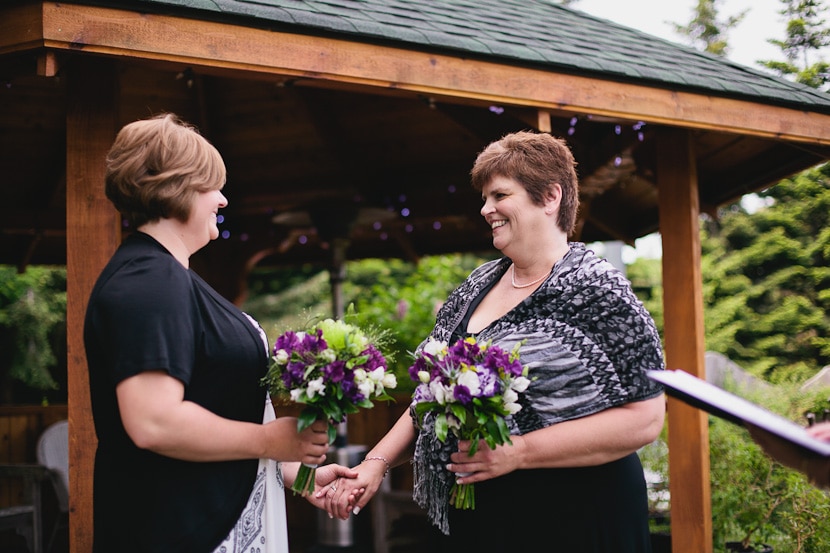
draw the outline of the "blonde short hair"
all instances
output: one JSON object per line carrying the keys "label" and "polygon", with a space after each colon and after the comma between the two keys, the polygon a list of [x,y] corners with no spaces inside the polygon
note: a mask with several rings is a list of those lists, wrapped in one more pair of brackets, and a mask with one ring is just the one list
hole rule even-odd
{"label": "blonde short hair", "polygon": [[222,188],[226,180],[226,168],[218,151],[194,128],[170,112],[128,124],[120,130],[106,158],[105,191],[108,198],[133,228],[149,222],[170,217],[184,222],[188,220],[193,202],[198,193]]}

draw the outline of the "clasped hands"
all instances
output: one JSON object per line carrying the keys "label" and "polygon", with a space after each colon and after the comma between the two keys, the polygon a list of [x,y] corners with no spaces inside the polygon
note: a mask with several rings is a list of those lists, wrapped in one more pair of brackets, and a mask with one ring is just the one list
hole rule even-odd
{"label": "clasped hands", "polygon": [[[307,499],[317,507],[327,511],[329,517],[347,520],[351,514],[357,515],[379,490],[388,468],[383,458],[368,458],[356,466],[349,469],[335,465],[326,465],[318,469],[316,492]],[[500,476],[517,469],[516,455],[510,455],[504,446],[497,446],[495,450],[489,448],[484,441],[480,441],[478,450],[473,456],[469,455],[471,441],[461,440],[457,451],[451,455],[447,470],[456,474],[456,483],[461,484],[471,484]],[[323,467],[339,467],[334,473],[323,475],[319,473]]]}

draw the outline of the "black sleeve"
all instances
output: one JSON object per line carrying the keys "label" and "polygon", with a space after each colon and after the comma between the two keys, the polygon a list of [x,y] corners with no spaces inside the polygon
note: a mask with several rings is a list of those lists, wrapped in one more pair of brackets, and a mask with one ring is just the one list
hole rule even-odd
{"label": "black sleeve", "polygon": [[156,258],[135,259],[115,272],[102,288],[95,301],[95,323],[100,346],[105,353],[113,384],[146,370],[162,370],[185,383],[189,383],[195,362],[198,338],[201,334],[199,327],[198,307],[192,289],[191,276],[188,270],[173,262],[161,262]]}

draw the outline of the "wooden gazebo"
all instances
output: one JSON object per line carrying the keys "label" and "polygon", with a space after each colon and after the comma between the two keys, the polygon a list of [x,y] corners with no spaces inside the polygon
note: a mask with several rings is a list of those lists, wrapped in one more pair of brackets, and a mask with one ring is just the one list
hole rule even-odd
{"label": "wooden gazebo", "polygon": [[[103,158],[118,129],[128,121],[171,110],[199,127],[224,155],[229,171],[223,238],[199,253],[196,269],[230,299],[242,299],[246,274],[254,265],[323,264],[364,257],[417,259],[424,254],[491,250],[490,233],[478,216],[479,200],[468,186],[468,171],[479,149],[510,130],[535,129],[567,137],[579,162],[582,201],[576,241],[633,240],[659,230],[663,241],[666,358],[668,366],[703,376],[704,354],[698,216],[830,158],[830,95],[542,0],[221,0],[10,1],[0,5],[0,170],[4,204],[0,221],[0,264],[66,264],[68,273],[68,342],[72,551],[91,550],[92,467],[95,437],[91,420],[81,328],[86,299],[95,277],[121,239],[123,226],[103,194]],[[670,400],[668,422],[674,553],[703,553],[712,551],[707,425],[704,413]]]}

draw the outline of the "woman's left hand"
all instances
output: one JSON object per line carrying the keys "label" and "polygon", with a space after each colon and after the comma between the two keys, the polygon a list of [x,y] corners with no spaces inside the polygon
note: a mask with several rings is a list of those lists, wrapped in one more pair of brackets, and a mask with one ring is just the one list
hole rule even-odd
{"label": "woman's left hand", "polygon": [[479,440],[478,449],[474,455],[469,455],[472,442],[468,440],[459,440],[458,451],[450,455],[450,462],[447,466],[448,470],[457,474],[457,484],[467,484],[487,480],[509,473],[519,468],[518,458],[518,451],[523,445],[523,436],[510,436],[512,444],[497,445],[496,449],[491,449],[484,440]]}

